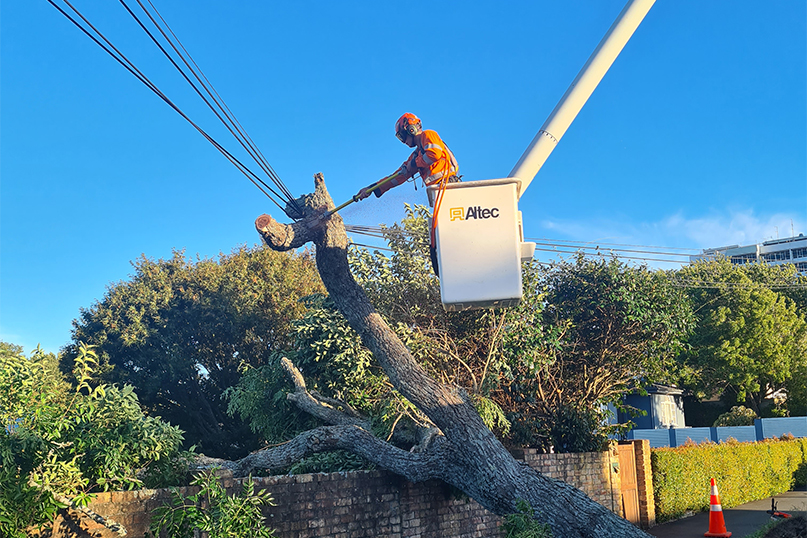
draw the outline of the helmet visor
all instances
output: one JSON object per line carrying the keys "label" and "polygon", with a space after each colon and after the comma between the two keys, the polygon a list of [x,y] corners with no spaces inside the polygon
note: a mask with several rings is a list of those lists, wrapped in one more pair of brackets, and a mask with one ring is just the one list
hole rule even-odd
{"label": "helmet visor", "polygon": [[397,133],[396,131],[396,136],[400,141],[405,143],[406,138],[408,135],[408,133],[404,131],[398,131]]}

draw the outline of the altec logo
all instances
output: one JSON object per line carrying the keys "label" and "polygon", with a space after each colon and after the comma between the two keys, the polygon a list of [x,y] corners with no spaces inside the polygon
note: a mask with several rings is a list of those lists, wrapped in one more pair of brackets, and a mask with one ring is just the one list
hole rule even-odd
{"label": "altec logo", "polygon": [[473,206],[468,208],[458,207],[450,208],[449,213],[450,217],[450,221],[459,220],[479,219],[498,218],[500,213],[499,208],[483,208],[480,206]]}

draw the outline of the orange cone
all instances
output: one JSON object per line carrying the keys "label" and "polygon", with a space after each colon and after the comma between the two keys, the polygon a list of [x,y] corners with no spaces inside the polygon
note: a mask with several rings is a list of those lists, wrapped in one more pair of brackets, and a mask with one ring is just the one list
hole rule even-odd
{"label": "orange cone", "polygon": [[704,536],[709,537],[720,537],[727,538],[733,534],[727,531],[725,524],[717,486],[713,477],[711,483],[710,510],[709,525],[709,529]]}

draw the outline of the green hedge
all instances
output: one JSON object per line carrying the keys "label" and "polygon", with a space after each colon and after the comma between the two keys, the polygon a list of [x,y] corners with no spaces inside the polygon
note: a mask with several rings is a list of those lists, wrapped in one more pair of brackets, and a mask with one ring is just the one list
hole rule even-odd
{"label": "green hedge", "polygon": [[681,517],[688,511],[704,511],[709,509],[710,479],[715,477],[723,507],[733,507],[754,500],[762,499],[791,490],[794,485],[803,485],[807,477],[807,438],[795,438],[748,443],[741,443],[731,440],[723,444],[706,443],[698,445],[690,444],[679,447],[652,449],[651,455],[656,512],[656,521],[661,522]]}

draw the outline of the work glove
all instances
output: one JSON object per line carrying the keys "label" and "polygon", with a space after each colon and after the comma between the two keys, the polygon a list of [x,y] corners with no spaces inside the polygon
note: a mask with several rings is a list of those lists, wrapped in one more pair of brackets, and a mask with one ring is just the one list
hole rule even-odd
{"label": "work glove", "polygon": [[[355,197],[359,200],[363,200],[369,197],[370,195],[376,187],[375,183],[371,185],[363,188],[359,191]],[[380,196],[377,193],[376,196]]]}

